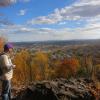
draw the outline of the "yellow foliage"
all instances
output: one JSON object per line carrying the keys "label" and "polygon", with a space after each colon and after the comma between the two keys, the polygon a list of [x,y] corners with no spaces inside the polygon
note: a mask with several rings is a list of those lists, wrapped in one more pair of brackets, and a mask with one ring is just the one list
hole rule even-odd
{"label": "yellow foliage", "polygon": [[[28,66],[29,59],[30,55],[29,57],[29,52],[27,50],[23,50],[19,52],[18,52],[15,57],[14,62],[15,66],[16,64],[16,69],[14,73],[14,82],[20,81],[18,82],[20,82],[21,79],[21,82],[27,82],[29,77],[28,76],[28,70],[29,64]],[[15,80],[16,80],[17,81],[15,81]]]}
{"label": "yellow foliage", "polygon": [[37,76],[41,78],[39,79],[47,79],[48,78],[49,68],[48,61],[49,63],[48,55],[46,53],[42,52],[36,52],[34,58],[32,60],[31,65],[33,69],[34,67],[34,71],[35,75],[34,73],[35,77],[34,75],[35,79],[36,80],[37,80]]}

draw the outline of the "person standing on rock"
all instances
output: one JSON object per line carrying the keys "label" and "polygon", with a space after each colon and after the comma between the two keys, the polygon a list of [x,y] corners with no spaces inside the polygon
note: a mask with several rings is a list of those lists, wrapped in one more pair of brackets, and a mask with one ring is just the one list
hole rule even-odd
{"label": "person standing on rock", "polygon": [[12,65],[11,56],[13,53],[13,45],[9,43],[8,43],[4,45],[4,51],[0,56],[0,78],[2,82],[2,90],[1,97],[2,95],[2,100],[11,100],[11,80],[13,76],[13,68],[15,68],[15,66],[13,63]]}

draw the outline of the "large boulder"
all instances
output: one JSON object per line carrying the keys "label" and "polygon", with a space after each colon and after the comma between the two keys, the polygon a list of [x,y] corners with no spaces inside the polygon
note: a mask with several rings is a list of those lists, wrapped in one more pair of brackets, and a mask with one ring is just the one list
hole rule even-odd
{"label": "large boulder", "polygon": [[14,100],[100,100],[99,95],[95,86],[94,82],[92,80],[82,79],[77,79],[79,80],[73,79],[69,80],[63,79],[55,79],[57,80],[49,81],[45,81],[33,83],[26,88],[20,91]]}

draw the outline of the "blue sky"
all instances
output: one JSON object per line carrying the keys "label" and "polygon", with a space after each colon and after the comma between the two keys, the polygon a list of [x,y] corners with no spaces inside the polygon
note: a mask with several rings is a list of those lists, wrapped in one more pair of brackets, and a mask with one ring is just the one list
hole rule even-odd
{"label": "blue sky", "polygon": [[56,40],[63,40],[82,39],[100,39],[100,32],[99,34],[100,28],[100,11],[99,13],[100,5],[100,1],[98,0],[9,0],[0,0],[0,35],[6,36],[8,39],[8,41],[16,42],[27,41],[37,41]]}

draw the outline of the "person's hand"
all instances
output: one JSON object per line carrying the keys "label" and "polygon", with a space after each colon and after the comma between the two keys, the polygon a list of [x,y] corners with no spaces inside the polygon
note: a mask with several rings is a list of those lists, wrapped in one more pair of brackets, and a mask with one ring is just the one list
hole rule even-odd
{"label": "person's hand", "polygon": [[16,65],[13,65],[13,68],[16,68]]}

